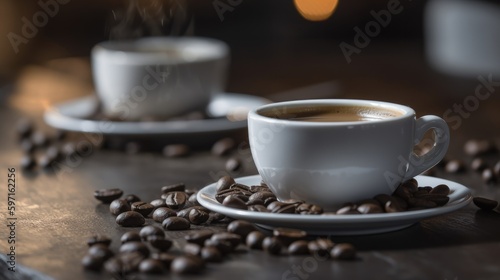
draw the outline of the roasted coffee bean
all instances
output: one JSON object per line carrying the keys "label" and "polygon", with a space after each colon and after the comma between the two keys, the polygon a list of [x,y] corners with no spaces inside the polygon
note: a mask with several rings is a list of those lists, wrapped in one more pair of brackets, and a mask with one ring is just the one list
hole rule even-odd
{"label": "roasted coffee bean", "polygon": [[235,220],[228,224],[227,229],[227,231],[231,233],[238,234],[243,239],[245,239],[249,233],[257,230],[255,226],[251,223],[247,221],[241,220]]}
{"label": "roasted coffee bean", "polygon": [[184,236],[184,237],[188,243],[193,243],[203,246],[204,242],[208,239],[214,234],[212,231],[206,230],[201,230],[190,234]]}
{"label": "roasted coffee bean", "polygon": [[164,199],[156,199],[150,202],[150,204],[156,209],[160,207],[167,207],[167,205]]}
{"label": "roasted coffee bean", "polygon": [[21,148],[25,153],[30,154],[35,151],[35,146],[30,139],[23,139],[20,144]]}
{"label": "roasted coffee bean", "polygon": [[295,229],[285,228],[275,228],[273,231],[273,236],[277,238],[284,246],[288,246],[291,243],[300,239],[306,238],[307,234],[305,231]]}
{"label": "roasted coffee bean", "polygon": [[269,210],[273,213],[283,213],[294,214],[295,212],[296,205],[294,204],[288,204],[283,202],[277,201],[275,201],[271,203],[267,206],[268,211]]}
{"label": "roasted coffee bean", "polygon": [[33,123],[27,119],[21,119],[17,122],[16,127],[16,131],[20,138],[24,138],[28,137],[32,134],[33,130]]}
{"label": "roasted coffee bean", "polygon": [[191,209],[189,212],[188,216],[189,220],[192,224],[198,225],[204,223],[209,219],[209,215],[207,212],[196,209]]}
{"label": "roasted coffee bean", "polygon": [[320,244],[317,240],[313,240],[313,241],[308,242],[308,249],[310,254],[317,255],[321,257],[327,257],[329,256],[329,252],[324,244]]}
{"label": "roasted coffee bean", "polygon": [[450,193],[450,189],[447,185],[441,184],[433,188],[429,191],[429,194],[433,194],[448,195]]}
{"label": "roasted coffee bean", "polygon": [[248,201],[248,200],[250,193],[246,191],[239,189],[228,189],[220,192],[215,195],[215,199],[220,203],[223,203],[224,199],[225,199],[229,196],[232,196],[237,198],[243,201],[244,202]]}
{"label": "roasted coffee bean", "polygon": [[223,220],[227,217],[225,215],[218,213],[213,212],[209,213],[210,217],[210,221],[213,222],[218,222]]}
{"label": "roasted coffee bean", "polygon": [[[418,191],[426,191],[428,193],[433,190],[433,187],[429,186],[426,186],[422,187],[418,187]],[[440,190],[438,191],[442,191],[444,190]]]}
{"label": "roasted coffee bean", "polygon": [[162,223],[166,218],[176,216],[177,214],[175,211],[169,208],[165,207],[159,207],[153,211],[152,216],[153,220],[157,222]]}
{"label": "roasted coffee bean", "polygon": [[498,205],[498,203],[497,201],[481,197],[474,197],[473,200],[474,204],[478,207],[483,210],[487,210],[487,211],[495,209]]}
{"label": "roasted coffee bean", "polygon": [[175,184],[164,186],[161,188],[161,192],[164,194],[166,194],[170,192],[185,192],[186,188],[185,184],[183,183],[179,183]]}
{"label": "roasted coffee bean", "polygon": [[215,233],[211,236],[211,240],[218,241],[218,240],[222,241],[226,241],[230,243],[232,246],[234,248],[239,245],[240,241],[241,243],[242,238],[240,235],[232,233],[226,232],[217,232],[219,233]]}
{"label": "roasted coffee bean", "polygon": [[185,192],[182,192],[177,191],[173,192],[168,193],[165,201],[166,201],[167,206],[171,209],[177,210],[178,209],[182,209],[186,203],[188,198]]}
{"label": "roasted coffee bean", "polygon": [[193,189],[186,189],[185,192],[186,196],[188,197],[197,192],[197,190]]}
{"label": "roasted coffee bean", "polygon": [[413,193],[417,192],[418,188],[418,183],[413,179],[399,185],[395,190],[393,195],[401,198],[405,200],[407,200],[413,196]]}
{"label": "roasted coffee bean", "polygon": [[317,215],[323,213],[323,209],[320,206],[312,204],[302,203],[296,207],[296,213],[301,214]]}
{"label": "roasted coffee bean", "polygon": [[233,139],[229,138],[223,138],[214,143],[211,150],[212,154],[216,155],[217,156],[223,156],[228,154],[235,146],[235,142]]}
{"label": "roasted coffee bean", "polygon": [[336,244],[330,252],[330,254],[333,259],[342,260],[352,260],[356,259],[356,250],[352,244],[346,243],[338,243],[340,244]]}
{"label": "roasted coffee bean", "polygon": [[110,203],[109,208],[110,213],[116,216],[124,212],[132,210],[127,200],[123,199],[115,199]]}
{"label": "roasted coffee bean", "polygon": [[288,253],[291,255],[308,255],[309,253],[308,242],[304,240],[299,240],[292,242],[288,247]]}
{"label": "roasted coffee bean", "polygon": [[487,168],[483,170],[481,176],[483,181],[488,184],[496,183],[497,181],[497,179],[495,175],[491,169]]}
{"label": "roasted coffee bean", "polygon": [[255,193],[254,193],[249,197],[249,201],[258,199],[264,201],[268,198],[273,197],[271,198],[276,198],[276,197],[272,192],[268,191],[260,191]]}
{"label": "roasted coffee bean", "polygon": [[249,189],[249,186],[243,184],[237,183],[233,183],[229,188],[230,189],[235,189],[239,190],[247,196],[250,196],[252,194]]}
{"label": "roasted coffee bean", "polygon": [[[120,254],[116,257],[121,261],[122,265],[122,274],[127,274],[135,272],[137,272],[139,268],[140,263],[146,258],[144,255],[139,252],[132,252],[128,253],[124,253]],[[106,265],[105,263],[105,267],[106,269]]]}
{"label": "roasted coffee bean", "polygon": [[177,216],[180,217],[184,218],[188,220],[189,220],[189,212],[193,209],[195,209],[206,212],[206,213],[210,213],[210,210],[202,206],[194,206],[186,208],[185,208],[177,212]]}
{"label": "roasted coffee bean", "polygon": [[131,204],[131,210],[139,213],[145,217],[147,217],[155,208],[154,206],[149,203],[141,201],[137,202],[135,202]]}
{"label": "roasted coffee bean", "polygon": [[226,197],[225,197],[222,203],[225,206],[237,209],[246,210],[247,210],[247,207],[244,201],[237,197],[237,196],[230,195]]}
{"label": "roasted coffee bean", "polygon": [[128,194],[130,195],[126,195],[124,199],[128,201],[129,204],[133,204],[131,203],[142,201],[137,195],[133,194]]}
{"label": "roasted coffee bean", "polygon": [[50,157],[45,154],[46,155],[42,155],[38,160],[38,166],[46,170],[50,168],[55,161],[54,159]]}
{"label": "roasted coffee bean", "polygon": [[315,240],[317,241],[316,242],[319,247],[320,248],[328,252],[333,248],[335,244],[329,239],[327,238],[319,238]]}
{"label": "roasted coffee bean", "polygon": [[156,236],[165,237],[165,233],[164,233],[163,229],[153,225],[149,225],[142,228],[139,233],[141,239],[145,241],[150,236]]}
{"label": "roasted coffee bean", "polygon": [[482,158],[475,158],[471,163],[471,169],[475,171],[481,172],[482,171],[489,166],[487,164]]}
{"label": "roasted coffee bean", "polygon": [[200,204],[197,199],[197,192],[193,193],[195,194],[190,195],[188,199],[188,203],[191,205],[198,206],[200,206]]}
{"label": "roasted coffee bean", "polygon": [[370,203],[366,203],[362,204],[359,206],[357,208],[358,211],[363,214],[371,214],[382,213],[384,212],[382,208],[378,205],[378,201],[377,204]]}
{"label": "roasted coffee bean", "polygon": [[208,239],[206,241],[205,239],[204,246],[206,247],[215,246],[222,254],[226,254],[230,253],[235,249],[229,241],[222,240],[218,240]]}
{"label": "roasted coffee bean", "polygon": [[405,211],[405,209],[401,207],[402,206],[393,200],[388,200],[385,205],[384,208],[385,212],[390,213],[395,213]]}
{"label": "roasted coffee bean", "polygon": [[49,143],[49,139],[47,137],[43,132],[37,131],[31,135],[31,140],[35,146],[39,147],[43,147],[47,145]]}
{"label": "roasted coffee bean", "polygon": [[123,195],[123,191],[121,189],[115,188],[113,189],[104,189],[96,190],[94,193],[94,197],[104,203],[110,203],[114,200],[119,198]]}
{"label": "roasted coffee bean", "polygon": [[117,257],[113,258],[112,258],[105,262],[104,267],[106,271],[107,272],[112,275],[116,275],[116,276],[120,277],[125,275],[123,262]]}
{"label": "roasted coffee bean", "polygon": [[181,256],[177,257],[172,261],[171,266],[171,271],[177,274],[196,274],[200,272],[201,272],[204,267],[204,261],[199,257],[191,255],[184,255],[186,256]]}
{"label": "roasted coffee bean", "polygon": [[364,204],[371,204],[377,206],[379,206],[380,208],[381,204],[377,201],[379,200],[376,200],[372,198],[373,199],[366,199],[359,201],[355,203],[354,204],[358,206],[358,207]]}
{"label": "roasted coffee bean", "polygon": [[266,184],[266,186],[258,185],[251,185],[250,187],[249,185],[249,190],[251,193],[255,193],[263,191],[267,192],[271,192],[267,186]]}
{"label": "roasted coffee bean", "polygon": [[432,208],[437,207],[437,204],[434,202],[430,200],[419,198],[409,198],[408,200],[408,204],[410,208],[415,207],[428,208]]}
{"label": "roasted coffee bean", "polygon": [[223,258],[222,255],[218,249],[214,246],[206,246],[208,247],[203,247],[200,254],[202,259],[207,262],[212,262],[217,263],[222,262]]}
{"label": "roasted coffee bean", "polygon": [[36,163],[34,159],[31,155],[25,155],[21,158],[20,165],[21,169],[25,170],[29,170],[33,169],[36,165]]}
{"label": "roasted coffee bean", "polygon": [[152,253],[150,257],[151,258],[159,261],[163,263],[164,267],[164,268],[169,269],[172,262],[175,258],[175,256],[167,253],[161,252],[157,253]]}
{"label": "roasted coffee bean", "polygon": [[102,267],[105,261],[105,260],[102,259],[94,256],[89,255],[86,255],[82,258],[81,263],[85,270],[100,271]]}
{"label": "roasted coffee bean", "polygon": [[200,256],[201,250],[202,248],[203,247],[195,243],[188,243],[184,246],[183,251],[185,253],[191,255]]}
{"label": "roasted coffee bean", "polygon": [[246,245],[251,249],[262,249],[262,243],[265,237],[267,237],[261,232],[256,230],[247,234],[246,239]]}
{"label": "roasted coffee bean", "polygon": [[102,259],[104,261],[110,258],[114,255],[107,245],[101,244],[96,244],[89,247],[88,251],[88,255],[98,258]]}
{"label": "roasted coffee bean", "polygon": [[445,168],[446,172],[451,173],[461,173],[465,172],[465,165],[462,161],[458,160],[451,160],[446,164]]}
{"label": "roasted coffee bean", "polygon": [[387,201],[389,201],[392,196],[385,194],[379,194],[375,196],[374,199],[378,201],[380,205],[386,205]]}
{"label": "roasted coffee bean", "polygon": [[448,203],[449,199],[449,197],[445,195],[428,193],[430,194],[423,195],[419,197],[419,198],[431,201],[437,204],[437,206],[442,206]]}
{"label": "roasted coffee bean", "polygon": [[281,252],[283,246],[281,242],[275,237],[265,237],[262,243],[262,248],[267,252],[270,254],[275,255],[279,255]]}
{"label": "roasted coffee bean", "polygon": [[141,226],[145,223],[145,219],[144,216],[134,211],[129,211],[119,214],[116,218],[116,223],[124,227],[137,227]]}
{"label": "roasted coffee bean", "polygon": [[170,144],[172,145],[167,145],[164,147],[162,152],[165,157],[171,158],[175,158],[184,157],[190,154],[190,147],[184,144]]}
{"label": "roasted coffee bean", "polygon": [[235,182],[233,178],[227,175],[222,177],[217,181],[216,186],[216,190],[217,192],[228,189],[231,185],[235,184]]}
{"label": "roasted coffee bean", "polygon": [[500,161],[498,161],[495,165],[493,169],[495,175],[499,178],[500,178]]}
{"label": "roasted coffee bean", "polygon": [[468,141],[467,141],[464,146],[465,153],[470,156],[476,157],[482,155],[496,152],[496,150],[495,146],[491,141],[485,140],[479,140],[473,139]]}
{"label": "roasted coffee bean", "polygon": [[264,206],[267,206],[265,207],[270,206],[268,205],[275,201],[277,201],[277,198],[275,197],[268,197],[270,198],[266,198],[264,201]]}
{"label": "roasted coffee bean", "polygon": [[141,237],[138,232],[130,231],[128,232],[127,232],[122,235],[120,240],[122,244],[129,242],[137,241],[141,241]]}
{"label": "roasted coffee bean", "polygon": [[226,171],[231,172],[235,172],[239,171],[242,167],[242,164],[240,160],[236,158],[231,158],[226,161],[225,166]]}
{"label": "roasted coffee bean", "polygon": [[173,244],[171,240],[165,238],[163,234],[163,236],[159,235],[149,235],[148,237],[147,235],[147,240],[151,246],[159,250],[160,251],[167,251],[171,248],[172,244]]}
{"label": "roasted coffee bean", "polygon": [[131,253],[135,252],[139,253],[145,257],[148,257],[150,252],[148,248],[144,243],[136,241],[130,241],[132,242],[127,242],[121,245],[119,251],[121,253]]}
{"label": "roasted coffee bean", "polygon": [[111,240],[108,236],[99,234],[91,236],[87,241],[87,244],[89,247],[97,244],[102,244],[106,246],[109,246],[111,242]]}
{"label": "roasted coffee bean", "polygon": [[264,201],[259,199],[253,199],[255,200],[250,200],[246,202],[246,205],[249,206],[256,205],[260,205],[264,206]]}
{"label": "roasted coffee bean", "polygon": [[190,228],[190,222],[186,219],[179,217],[168,217],[170,218],[166,218],[162,223],[163,228],[166,230],[186,230]]}
{"label": "roasted coffee bean", "polygon": [[164,270],[164,265],[161,261],[150,258],[142,261],[139,266],[139,271],[143,273],[152,274],[162,274]]}
{"label": "roasted coffee bean", "polygon": [[269,211],[265,206],[261,205],[250,205],[252,206],[248,206],[248,210],[256,212],[269,212]]}
{"label": "roasted coffee bean", "polygon": [[355,207],[351,206],[344,206],[336,211],[336,214],[339,215],[356,214],[361,214]]}

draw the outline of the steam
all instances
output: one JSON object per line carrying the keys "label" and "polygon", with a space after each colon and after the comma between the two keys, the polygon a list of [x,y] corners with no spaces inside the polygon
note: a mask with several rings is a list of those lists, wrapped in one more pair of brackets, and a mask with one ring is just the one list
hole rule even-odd
{"label": "steam", "polygon": [[188,11],[186,0],[124,0],[125,6],[121,9],[112,11],[112,16],[109,27],[109,39],[113,40],[132,39],[151,36],[166,36],[170,35],[177,36],[185,35],[190,28],[192,21],[192,14]]}

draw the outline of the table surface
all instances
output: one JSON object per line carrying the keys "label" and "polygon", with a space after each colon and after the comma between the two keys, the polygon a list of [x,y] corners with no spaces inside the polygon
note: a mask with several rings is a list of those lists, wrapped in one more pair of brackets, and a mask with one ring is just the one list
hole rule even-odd
{"label": "table surface", "polygon": [[[99,274],[83,271],[79,261],[86,254],[86,239],[97,232],[113,237],[113,248],[117,248],[120,235],[129,230],[116,225],[106,206],[97,202],[92,195],[94,189],[118,187],[128,193],[136,193],[146,202],[157,197],[161,186],[182,181],[190,188],[198,189],[214,181],[224,168],[227,157],[215,157],[205,150],[196,151],[187,158],[168,159],[153,151],[130,155],[121,151],[95,148],[90,155],[83,157],[65,172],[49,173],[39,171],[23,173],[18,165],[22,153],[17,143],[14,125],[19,118],[28,117],[41,124],[42,112],[48,105],[91,93],[90,79],[87,60],[75,58],[55,61],[42,66],[27,67],[11,87],[3,89],[0,98],[0,122],[2,134],[0,138],[1,223],[6,222],[7,178],[8,167],[16,167],[16,213],[17,217],[16,238],[17,273],[0,271],[1,279],[29,279],[33,269],[55,279],[109,279],[104,273]],[[349,262],[316,260],[305,257],[272,256],[260,251],[249,251],[231,255],[222,264],[210,265],[200,276],[167,276],[180,279],[320,279],[324,278],[365,279],[497,279],[500,274],[500,213],[479,211],[473,204],[453,213],[425,220],[403,230],[382,234],[359,236],[331,236],[334,242],[352,242],[359,251],[359,260]],[[335,45],[324,43],[313,50],[291,45],[287,55],[277,51],[272,54],[261,51],[235,54],[229,87],[232,92],[242,92],[268,96],[273,93],[328,80],[335,80],[340,87],[329,94],[333,97],[385,100],[408,105],[416,109],[418,115],[431,114],[442,116],[448,110],[470,98],[479,82],[475,79],[465,80],[438,74],[428,67],[420,49],[409,46],[394,47],[390,53],[382,46],[373,45],[368,48],[349,65],[339,55],[332,55]],[[452,141],[447,157],[471,161],[463,152],[463,142],[471,138],[496,140],[500,125],[499,98],[493,94],[452,128]],[[487,185],[482,182],[479,175],[471,171],[460,175],[447,174],[438,169],[437,176],[457,181],[471,188],[474,195],[500,200],[500,185]],[[249,153],[234,153],[244,161],[244,169],[233,176],[257,174]],[[7,253],[7,234],[4,226],[1,231],[0,252]],[[188,232],[167,232],[168,236],[176,240],[175,246],[182,246],[182,236]],[[289,274],[297,267],[303,268],[302,275]],[[71,136],[81,139],[86,136],[80,134]],[[224,226],[210,226],[217,231]],[[133,279],[147,279],[143,275]],[[31,276],[39,280],[43,276]]]}

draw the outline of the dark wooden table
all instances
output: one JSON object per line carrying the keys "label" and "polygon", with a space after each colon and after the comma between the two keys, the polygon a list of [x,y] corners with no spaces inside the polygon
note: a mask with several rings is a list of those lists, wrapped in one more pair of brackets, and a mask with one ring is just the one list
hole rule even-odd
{"label": "dark wooden table", "polygon": [[[84,271],[79,262],[86,252],[86,239],[96,233],[107,234],[113,238],[112,248],[117,248],[121,234],[129,230],[116,225],[106,206],[97,202],[92,195],[94,189],[118,187],[129,193],[135,193],[147,201],[157,197],[161,186],[184,181],[188,187],[198,189],[212,182],[224,167],[227,158],[214,157],[206,150],[198,151],[186,158],[168,159],[152,151],[129,155],[121,151],[96,148],[67,171],[54,174],[38,171],[27,173],[18,168],[22,153],[17,143],[14,125],[19,118],[28,117],[38,122],[41,128],[43,110],[50,104],[89,94],[91,89],[87,63],[80,59],[65,59],[42,66],[27,67],[11,87],[2,89],[0,116],[1,133],[0,142],[1,251],[4,257],[8,249],[6,223],[7,178],[8,168],[16,167],[16,203],[17,207],[16,248],[17,273],[6,271],[5,263],[1,261],[0,279],[43,279],[39,272],[53,279],[110,279],[105,273],[98,274]],[[500,275],[500,213],[479,211],[473,204],[451,214],[425,220],[406,229],[390,233],[360,236],[331,237],[334,242],[352,242],[359,249],[359,260],[350,262],[313,260],[305,257],[272,256],[260,251],[250,251],[231,255],[222,264],[210,265],[201,275],[186,277],[167,275],[175,279],[402,279],[497,279]],[[441,116],[456,103],[461,104],[473,93],[479,81],[450,78],[435,72],[426,65],[422,52],[412,44],[388,47],[373,44],[349,64],[340,56],[336,45],[331,43],[319,43],[314,48],[305,46],[287,46],[287,52],[277,48],[270,52],[257,46],[246,52],[242,50],[235,52],[229,87],[231,91],[267,96],[273,93],[323,81],[336,80],[341,88],[331,96],[346,98],[360,98],[382,100],[405,104],[415,108],[419,115],[432,114]],[[448,156],[470,162],[463,152],[463,144],[468,138],[491,139],[496,140],[500,129],[499,97],[500,87],[494,87],[496,91],[466,118],[462,118],[459,126],[452,128],[452,141]],[[500,200],[500,185],[483,184],[479,175],[471,171],[461,175],[451,175],[437,169],[437,176],[457,181],[471,188],[474,194]],[[249,153],[236,153],[244,162],[244,170],[234,175],[239,176],[257,174]],[[176,247],[182,246],[182,232],[167,232],[168,236],[176,240]],[[292,274],[298,266],[303,273]],[[131,279],[149,279],[151,277],[139,276]],[[69,137],[81,139],[84,135],[73,135]],[[224,226],[213,226],[214,231]]]}

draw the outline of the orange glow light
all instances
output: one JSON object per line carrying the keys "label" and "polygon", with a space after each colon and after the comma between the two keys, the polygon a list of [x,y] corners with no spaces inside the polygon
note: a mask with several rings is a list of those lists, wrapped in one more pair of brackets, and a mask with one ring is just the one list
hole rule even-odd
{"label": "orange glow light", "polygon": [[301,15],[306,19],[312,21],[320,21],[325,20],[330,17],[333,13],[338,4],[338,0],[294,0],[294,4]]}

